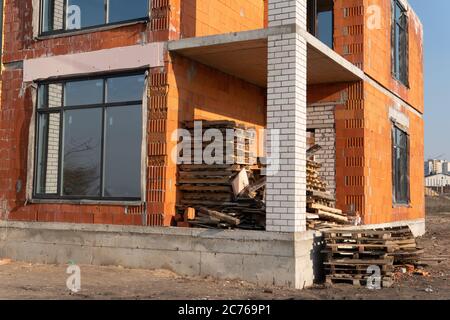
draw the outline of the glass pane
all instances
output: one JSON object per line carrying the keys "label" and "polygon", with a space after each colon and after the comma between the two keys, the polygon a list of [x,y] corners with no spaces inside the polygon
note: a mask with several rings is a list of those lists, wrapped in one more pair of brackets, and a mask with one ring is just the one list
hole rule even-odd
{"label": "glass pane", "polygon": [[109,23],[111,23],[141,18],[148,17],[148,0],[130,0],[126,1],[120,0],[109,0]]}
{"label": "glass pane", "polygon": [[64,0],[43,0],[42,3],[42,32],[49,32],[63,29],[64,17]]}
{"label": "glass pane", "polygon": [[57,194],[58,192],[59,145],[60,129],[60,113],[53,113],[49,114],[38,115],[38,139],[37,162],[36,185],[36,194]]}
{"label": "glass pane", "polygon": [[398,142],[400,147],[404,150],[408,149],[407,148],[407,141],[408,137],[406,133],[401,131],[400,129],[399,131],[400,133],[399,142]]}
{"label": "glass pane", "polygon": [[62,84],[55,84],[41,85],[39,86],[38,95],[38,109],[49,108],[56,108],[62,106]]}
{"label": "glass pane", "polygon": [[71,196],[100,196],[101,160],[102,120],[102,109],[98,109],[91,109],[66,111],[64,117],[64,143],[63,174],[63,194]]}
{"label": "glass pane", "polygon": [[396,2],[395,7],[395,15],[394,17],[396,21],[399,21],[400,18],[403,10],[402,9]]}
{"label": "glass pane", "polygon": [[333,47],[333,12],[331,11],[327,11],[323,12],[319,12],[318,15],[318,32],[317,37],[324,43],[331,48]]}
{"label": "glass pane", "polygon": [[47,32],[52,30],[52,24],[49,23],[50,19],[50,15],[49,4],[50,0],[42,0],[41,4],[42,8],[41,26],[42,32]]}
{"label": "glass pane", "polygon": [[78,81],[66,83],[65,88],[64,106],[75,106],[84,105],[99,104],[103,103],[103,79],[98,79],[96,80]]}
{"label": "glass pane", "polygon": [[395,28],[395,49],[394,47],[395,53],[395,73],[398,78],[400,75],[400,28],[396,23]]}
{"label": "glass pane", "polygon": [[39,109],[46,108],[48,104],[48,85],[40,85],[38,89],[38,95],[37,108]]}
{"label": "glass pane", "polygon": [[315,34],[316,14],[316,0],[308,0],[307,3],[307,31],[314,35]]}
{"label": "glass pane", "polygon": [[104,0],[68,0],[66,29],[68,30],[79,29],[93,26],[102,25],[106,23],[105,9]]}
{"label": "glass pane", "polygon": [[107,109],[106,126],[105,155],[105,188],[104,195],[107,197],[118,197],[141,198],[141,155],[142,129],[142,105],[135,106],[115,107]]}
{"label": "glass pane", "polygon": [[111,78],[107,80],[107,103],[119,102],[136,101],[141,101],[143,96],[144,85],[145,77],[144,75],[137,75],[135,76],[123,77]]}

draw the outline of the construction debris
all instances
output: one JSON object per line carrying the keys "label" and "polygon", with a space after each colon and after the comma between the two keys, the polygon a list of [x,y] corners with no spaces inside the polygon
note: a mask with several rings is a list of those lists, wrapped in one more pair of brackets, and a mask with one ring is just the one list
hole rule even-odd
{"label": "construction debris", "polygon": [[[317,230],[324,230],[337,227],[340,225],[350,225],[350,221],[346,215],[342,211],[334,207],[335,197],[331,193],[327,192],[327,184],[319,175],[320,164],[311,160],[307,160],[307,213],[313,215],[307,215],[307,223],[308,229]],[[316,145],[308,150],[307,154],[312,155],[321,149]]]}
{"label": "construction debris", "polygon": [[10,259],[0,259],[0,266],[2,266],[7,265],[12,263],[12,260]]}
{"label": "construction debris", "polygon": [[[234,141],[233,148],[229,147],[233,151],[231,155],[224,150],[223,157],[223,164],[219,165],[195,164],[185,164],[179,166],[179,172],[178,187],[181,192],[181,199],[178,206],[179,213],[176,219],[179,226],[190,226],[206,228],[232,228],[265,230],[265,177],[261,176],[262,165],[256,161],[254,154],[255,144],[255,139],[252,128],[249,128],[232,121],[202,121],[202,130],[213,129],[220,131],[224,136],[234,131]],[[188,207],[196,211],[195,219],[187,219],[183,213]],[[188,130],[194,130],[194,123],[189,122],[185,125]],[[202,151],[206,148],[208,144],[203,144]]]}
{"label": "construction debris", "polygon": [[[201,121],[201,127],[202,139],[206,129],[214,129],[230,138],[232,132],[231,139],[235,143],[224,145],[223,164],[219,165],[195,164],[184,164],[179,166],[178,188],[181,192],[181,198],[178,204],[178,213],[175,219],[178,226],[190,226],[206,228],[232,228],[265,230],[265,199],[266,177],[262,175],[263,166],[254,153],[256,141],[253,129],[232,121]],[[311,160],[307,160],[307,225],[309,229],[318,230],[333,228],[344,225],[350,225],[354,220],[350,219],[340,210],[335,208],[335,196],[327,191],[327,183],[319,176],[320,164]],[[184,127],[197,139],[195,131],[200,129],[199,123],[187,122]],[[322,148],[318,145],[313,145],[307,152],[307,157],[312,158]],[[192,145],[192,153],[203,152],[209,145],[202,140],[201,149]]]}
{"label": "construction debris", "polygon": [[424,251],[417,247],[416,241],[409,227],[399,227],[397,228],[371,229],[361,229],[353,228],[335,229],[324,231],[324,235],[326,244],[326,248],[323,252],[325,256],[324,262],[326,274],[327,283],[332,284],[344,282],[359,286],[365,286],[369,277],[374,275],[372,270],[373,266],[379,267],[380,272],[382,287],[389,287],[393,286],[395,268],[417,263],[419,257]]}

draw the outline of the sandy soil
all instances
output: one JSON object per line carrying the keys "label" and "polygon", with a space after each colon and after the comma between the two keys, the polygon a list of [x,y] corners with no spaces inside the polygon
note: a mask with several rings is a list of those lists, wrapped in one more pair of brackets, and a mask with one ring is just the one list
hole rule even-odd
{"label": "sandy soil", "polygon": [[331,287],[321,286],[306,290],[300,291],[276,288],[261,288],[247,283],[236,281],[219,281],[211,279],[197,278],[183,278],[167,271],[131,270],[119,267],[103,267],[81,266],[81,291],[73,295],[66,287],[67,274],[65,273],[67,266],[40,265],[12,262],[4,264],[0,263],[0,299],[163,299],[193,299],[197,300],[208,299],[335,299],[339,300],[356,299],[450,299],[450,213],[431,213],[428,218],[428,233],[424,238],[419,240],[421,246],[426,248],[426,257],[437,258],[441,257],[443,261],[433,261],[425,270],[430,272],[430,276],[411,275],[403,276],[392,288],[373,291],[344,284]]}

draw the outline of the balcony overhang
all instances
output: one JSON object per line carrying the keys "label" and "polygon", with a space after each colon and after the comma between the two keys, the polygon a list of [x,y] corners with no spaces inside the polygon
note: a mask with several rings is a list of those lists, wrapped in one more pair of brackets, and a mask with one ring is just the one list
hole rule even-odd
{"label": "balcony overhang", "polygon": [[210,36],[185,39],[168,42],[168,51],[173,52],[249,82],[262,87],[267,87],[268,37],[296,32],[303,36],[307,42],[308,46],[307,71],[308,84],[318,84],[342,82],[351,82],[361,80],[363,76],[363,72],[313,36],[303,30],[299,30],[294,26],[284,26],[264,29]]}

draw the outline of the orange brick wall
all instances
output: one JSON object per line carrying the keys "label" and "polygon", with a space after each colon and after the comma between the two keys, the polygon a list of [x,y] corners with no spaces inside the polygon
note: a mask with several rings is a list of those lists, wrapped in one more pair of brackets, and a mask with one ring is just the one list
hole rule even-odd
{"label": "orange brick wall", "polygon": [[[166,213],[163,223],[169,226],[175,203],[175,190],[176,168],[169,164],[170,134],[178,125],[178,120],[196,117],[213,118],[217,115],[225,118],[246,119],[248,123],[264,126],[265,106],[265,91],[200,65],[194,67],[198,73],[190,74],[191,66],[179,59],[174,69],[171,65],[160,70],[152,70],[149,84],[148,159],[147,199],[148,225],[159,224],[161,215]],[[149,42],[169,40],[187,36],[203,35],[262,28],[264,24],[265,0],[234,1],[186,0],[158,0],[152,2],[152,17],[149,22],[101,31],[92,31],[88,33],[41,40],[33,40],[32,9],[32,0],[12,0],[5,2],[4,37],[4,63],[40,57],[92,51]],[[25,204],[25,192],[28,139],[28,131],[32,110],[31,92],[29,88],[20,94],[22,70],[6,70],[3,75],[3,91],[0,112],[0,190],[0,210],[2,217],[15,220],[126,224],[142,225],[142,207],[134,207],[127,210],[133,214],[125,214],[126,207],[122,205],[114,206],[109,205]],[[199,84],[193,86],[191,75]],[[187,88],[178,92],[181,83]]]}
{"label": "orange brick wall", "polygon": [[362,69],[364,61],[364,0],[334,0],[334,50],[340,54],[355,65]]}
{"label": "orange brick wall", "polygon": [[403,107],[400,111],[408,117],[410,125],[409,131],[410,137],[410,183],[411,203],[410,207],[394,207],[392,197],[392,158],[391,129],[392,123],[389,117],[389,108],[395,106],[394,102],[382,92],[367,83],[342,83],[327,85],[308,86],[308,103],[335,103],[340,101],[344,103],[336,105],[335,112],[336,148],[336,204],[339,209],[348,210],[353,206],[362,216],[365,224],[384,223],[423,218],[425,213],[424,206],[424,173],[423,168],[424,146],[424,121],[416,114]]}
{"label": "orange brick wall", "polygon": [[[232,120],[260,129],[266,126],[266,90],[229,75],[177,55],[173,55],[168,66],[168,83],[170,88],[168,96],[168,104],[169,108],[167,132],[169,150],[175,147],[176,143],[169,140],[174,129],[182,127],[182,121],[203,120]],[[173,216],[177,199],[176,184],[176,164],[169,159],[168,166],[170,170],[167,180],[171,185],[167,185],[166,209],[166,215]]]}
{"label": "orange brick wall", "polygon": [[408,10],[409,22],[409,77],[410,89],[392,78],[391,69],[391,0],[364,0],[366,9],[371,5],[378,5],[381,9],[381,28],[369,28],[366,23],[364,33],[364,71],[383,85],[402,97],[406,101],[420,112],[424,113],[424,93],[423,88],[424,84],[423,61],[423,28],[421,23],[412,9]]}
{"label": "orange brick wall", "polygon": [[[424,113],[423,48],[423,28],[419,19],[411,7],[408,12],[409,20],[409,89],[392,77],[391,68],[391,0],[334,0],[334,50],[363,70],[371,77],[393,92],[401,97],[420,112]],[[373,28],[372,24],[374,15],[372,9],[373,7],[380,8],[380,25]]]}
{"label": "orange brick wall", "polygon": [[182,38],[201,36],[258,29],[263,28],[266,20],[265,9],[267,0],[197,0],[171,0],[172,7],[180,9],[180,25],[174,24],[179,30]]}
{"label": "orange brick wall", "polygon": [[424,191],[424,170],[423,166],[424,152],[424,121],[414,113],[402,107],[401,112],[409,118],[410,152],[410,185],[411,203],[410,207],[392,207],[392,154],[391,133],[392,123],[389,118],[389,108],[395,106],[394,102],[367,83],[364,86],[365,94],[365,118],[364,122],[365,152],[365,163],[364,172],[367,187],[365,191],[366,201],[364,221],[368,223],[379,223],[424,218],[425,214]]}

